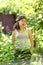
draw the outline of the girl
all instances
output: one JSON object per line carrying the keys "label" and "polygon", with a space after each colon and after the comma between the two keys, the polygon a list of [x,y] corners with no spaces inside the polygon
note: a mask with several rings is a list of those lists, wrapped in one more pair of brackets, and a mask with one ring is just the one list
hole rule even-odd
{"label": "girl", "polygon": [[17,17],[16,22],[13,27],[12,36],[12,41],[13,47],[15,51],[15,55],[17,58],[19,54],[19,58],[21,53],[21,56],[23,56],[22,58],[25,58],[27,56],[25,55],[24,57],[23,54],[32,54],[34,43],[32,37],[32,33],[30,29],[26,28],[26,17],[22,14]]}

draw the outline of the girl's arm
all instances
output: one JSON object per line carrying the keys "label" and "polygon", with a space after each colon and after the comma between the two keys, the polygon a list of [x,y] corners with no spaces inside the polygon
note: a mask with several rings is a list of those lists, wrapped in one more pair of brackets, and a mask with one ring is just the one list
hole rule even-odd
{"label": "girl's arm", "polygon": [[12,47],[15,51],[14,45],[15,37],[14,38],[15,34],[15,31],[12,31]]}
{"label": "girl's arm", "polygon": [[32,32],[29,28],[28,30],[28,34],[30,41],[31,44],[30,51],[32,53],[34,45],[34,42],[32,38]]}

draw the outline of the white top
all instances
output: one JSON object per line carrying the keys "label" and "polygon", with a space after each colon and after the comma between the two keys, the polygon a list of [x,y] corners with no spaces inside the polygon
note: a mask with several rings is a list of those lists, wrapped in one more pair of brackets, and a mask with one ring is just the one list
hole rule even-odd
{"label": "white top", "polygon": [[15,45],[14,45],[16,49],[27,50],[25,49],[30,49],[31,44],[30,41],[28,34],[28,28],[25,28],[27,29],[23,32],[18,32],[16,29],[15,32]]}

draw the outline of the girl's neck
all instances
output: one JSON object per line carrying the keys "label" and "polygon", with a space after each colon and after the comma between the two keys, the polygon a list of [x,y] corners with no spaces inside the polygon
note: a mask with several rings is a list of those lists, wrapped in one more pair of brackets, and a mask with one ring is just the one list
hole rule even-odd
{"label": "girl's neck", "polygon": [[25,30],[25,28],[19,28],[21,29],[17,31],[21,32],[24,32]]}

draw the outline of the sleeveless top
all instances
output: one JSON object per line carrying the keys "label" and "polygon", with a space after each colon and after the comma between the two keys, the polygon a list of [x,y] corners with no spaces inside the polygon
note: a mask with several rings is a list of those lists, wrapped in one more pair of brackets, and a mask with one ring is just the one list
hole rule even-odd
{"label": "sleeveless top", "polygon": [[19,31],[15,30],[15,44],[14,45],[16,49],[27,50],[25,49],[30,49],[31,44],[30,41],[28,34],[28,28],[25,28],[27,29],[23,32],[17,32]]}

